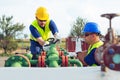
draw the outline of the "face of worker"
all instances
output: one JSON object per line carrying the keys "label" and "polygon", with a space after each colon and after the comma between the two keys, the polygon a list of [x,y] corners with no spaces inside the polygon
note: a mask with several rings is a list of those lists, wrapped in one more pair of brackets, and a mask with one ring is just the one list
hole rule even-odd
{"label": "face of worker", "polygon": [[94,34],[90,33],[85,33],[84,35],[84,39],[86,43],[91,44],[93,42],[94,38]]}
{"label": "face of worker", "polygon": [[44,27],[45,27],[46,23],[46,20],[40,20],[37,18],[36,18],[38,22],[39,26]]}

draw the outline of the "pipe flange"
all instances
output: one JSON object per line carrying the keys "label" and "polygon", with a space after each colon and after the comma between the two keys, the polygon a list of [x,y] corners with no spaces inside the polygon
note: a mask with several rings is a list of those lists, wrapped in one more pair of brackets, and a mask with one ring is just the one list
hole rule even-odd
{"label": "pipe flange", "polygon": [[106,66],[111,69],[113,70],[120,71],[120,45],[112,45],[109,47],[105,50],[104,50],[103,54],[104,52],[103,56],[103,60],[105,65]]}

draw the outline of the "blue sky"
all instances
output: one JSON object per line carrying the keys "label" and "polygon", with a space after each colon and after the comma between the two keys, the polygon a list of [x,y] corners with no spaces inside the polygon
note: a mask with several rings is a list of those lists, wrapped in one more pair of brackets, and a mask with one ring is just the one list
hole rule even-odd
{"label": "blue sky", "polygon": [[[109,23],[108,19],[99,16],[102,14],[109,13],[120,13],[120,1],[118,0],[0,0],[0,15],[1,17],[4,13],[7,16],[14,16],[13,20],[15,21],[13,22],[18,22],[23,23],[26,27],[23,33],[28,34],[30,34],[29,30],[29,26],[31,23],[35,18],[35,16],[34,16],[36,8],[40,6],[45,6],[48,10],[50,14],[50,18],[54,20],[56,23],[58,27],[61,37],[67,37],[70,32],[70,30],[74,21],[75,21],[78,16],[84,18],[85,18],[89,21],[93,21],[98,23],[100,26],[103,35],[104,34],[105,34],[107,30],[108,26],[109,28]],[[120,34],[119,30],[120,22],[120,17],[117,17],[112,20],[112,26],[115,30],[117,34]]]}

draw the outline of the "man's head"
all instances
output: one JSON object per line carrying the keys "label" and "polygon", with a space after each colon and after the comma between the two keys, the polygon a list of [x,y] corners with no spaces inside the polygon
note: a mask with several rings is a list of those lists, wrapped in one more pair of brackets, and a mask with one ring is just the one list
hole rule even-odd
{"label": "man's head", "polygon": [[46,8],[44,7],[38,7],[36,11],[35,16],[38,22],[38,24],[42,27],[44,27],[46,23],[46,22],[49,18],[49,14]]}
{"label": "man's head", "polygon": [[86,23],[83,29],[84,39],[85,37],[85,42],[87,42],[89,44],[93,44],[97,41],[99,40],[99,36],[101,33],[100,28],[99,30],[99,25],[97,23],[91,22],[87,22],[89,23]]}

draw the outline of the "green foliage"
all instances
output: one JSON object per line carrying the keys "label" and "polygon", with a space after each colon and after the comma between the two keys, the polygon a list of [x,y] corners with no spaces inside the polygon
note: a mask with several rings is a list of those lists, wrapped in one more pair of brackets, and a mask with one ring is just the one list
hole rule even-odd
{"label": "green foliage", "polygon": [[77,35],[77,37],[82,36],[82,31],[84,26],[87,21],[86,19],[81,19],[83,18],[78,17],[74,23],[73,23],[71,31],[69,36],[71,36],[76,37]]}
{"label": "green foliage", "polygon": [[8,39],[10,40],[7,39],[5,39],[1,41],[0,46],[0,47],[4,49],[4,53],[6,53],[6,54],[13,51],[14,50],[16,50],[18,45],[17,44],[14,40]]}
{"label": "green foliage", "polygon": [[2,57],[9,57],[15,55],[13,54],[7,54],[3,53],[1,54],[0,55]]}
{"label": "green foliage", "polygon": [[25,40],[28,36],[27,34],[24,34],[24,35]]}
{"label": "green foliage", "polygon": [[14,39],[14,37],[19,35],[20,33],[21,35],[21,31],[26,27],[22,24],[18,23],[13,24],[12,20],[13,18],[13,16],[7,17],[4,15],[0,18],[0,35],[1,33],[4,38],[7,37],[7,38],[10,37],[10,38],[13,37]]}
{"label": "green foliage", "polygon": [[10,41],[10,43],[6,46],[8,46],[7,49],[7,51],[11,52],[17,49],[18,45],[15,41]]}
{"label": "green foliage", "polygon": [[13,24],[12,20],[13,18],[13,16],[7,17],[4,15],[0,18],[0,47],[4,49],[4,53],[7,53],[9,50],[11,52],[12,51],[16,49],[17,49],[17,42],[16,44],[14,40],[17,35],[18,37],[20,33],[21,35],[22,30],[26,27],[22,24],[18,23]]}
{"label": "green foliage", "polygon": [[67,42],[63,41],[59,44],[60,47],[66,49],[66,43]]}
{"label": "green foliage", "polygon": [[24,49],[29,48],[30,44],[30,42],[28,41],[24,41],[18,42],[17,40],[18,48],[20,48]]}

